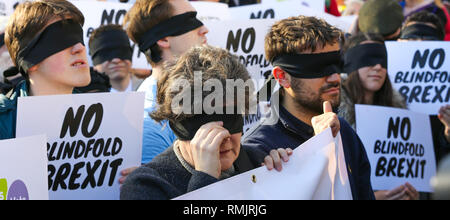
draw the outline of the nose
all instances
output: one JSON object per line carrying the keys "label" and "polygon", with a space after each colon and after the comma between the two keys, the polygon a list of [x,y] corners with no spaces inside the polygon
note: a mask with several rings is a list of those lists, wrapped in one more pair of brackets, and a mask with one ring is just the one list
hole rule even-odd
{"label": "nose", "polygon": [[380,70],[382,68],[381,64],[378,64],[372,67],[372,68],[376,70]]}
{"label": "nose", "polygon": [[329,83],[334,83],[338,82],[339,84],[340,80],[340,75],[339,73],[335,73],[331,75],[326,78],[326,81]]}
{"label": "nose", "polygon": [[209,34],[209,29],[205,26],[204,25],[200,27],[199,31],[199,35],[203,36],[207,34],[208,32]]}
{"label": "nose", "polygon": [[73,54],[77,54],[82,52],[86,50],[85,46],[81,43],[78,43],[76,44],[72,47],[71,52]]}

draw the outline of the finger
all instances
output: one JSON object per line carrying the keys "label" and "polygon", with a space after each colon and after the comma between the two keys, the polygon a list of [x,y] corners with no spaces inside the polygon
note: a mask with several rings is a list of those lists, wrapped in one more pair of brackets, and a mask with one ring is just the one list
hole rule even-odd
{"label": "finger", "polygon": [[136,169],[139,167],[131,167],[126,169],[125,169],[121,171],[121,175],[123,176],[127,176],[128,175]]}
{"label": "finger", "polygon": [[290,159],[289,158],[288,154],[285,149],[281,148],[277,149],[277,150],[281,158],[284,162],[286,162]]}
{"label": "finger", "polygon": [[277,150],[272,150],[271,152],[270,150],[270,155],[273,161],[273,165],[274,167],[277,171],[281,171],[281,169],[282,169],[280,156]]}
{"label": "finger", "polygon": [[406,184],[405,182],[405,185],[407,188],[408,189],[407,192],[413,200],[418,200],[419,198],[419,193],[411,184],[407,182]]}
{"label": "finger", "polygon": [[210,122],[205,124],[200,127],[198,131],[197,131],[195,136],[199,135],[197,137],[203,139],[204,138],[209,134],[211,130],[218,127],[222,127],[223,126],[223,122],[221,121],[217,121],[219,122]]}
{"label": "finger", "polygon": [[399,200],[404,199],[404,198],[406,194],[406,189],[402,190],[400,193],[394,194],[387,199],[389,200]]}
{"label": "finger", "polygon": [[323,104],[323,107],[324,113],[333,112],[331,104],[329,101],[325,101]]}
{"label": "finger", "polygon": [[405,186],[403,185],[401,185],[389,191],[386,195],[388,197],[390,197],[396,194],[402,193],[401,192],[404,190]]}
{"label": "finger", "polygon": [[213,137],[211,144],[214,148],[215,149],[219,150],[220,146],[225,139],[230,137],[231,136],[227,130],[223,128]]}
{"label": "finger", "polygon": [[290,148],[286,148],[286,150],[289,156],[293,154],[293,150]]}
{"label": "finger", "polygon": [[268,170],[272,170],[273,168],[273,160],[271,156],[266,156],[264,159],[264,163],[266,166]]}

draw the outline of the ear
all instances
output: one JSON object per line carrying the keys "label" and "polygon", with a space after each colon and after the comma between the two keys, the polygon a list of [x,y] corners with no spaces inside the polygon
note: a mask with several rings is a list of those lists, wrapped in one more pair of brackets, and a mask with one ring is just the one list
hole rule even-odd
{"label": "ear", "polygon": [[272,72],[274,77],[282,87],[286,88],[290,88],[290,85],[289,76],[284,70],[277,66],[273,68]]}
{"label": "ear", "polygon": [[36,71],[38,69],[38,65],[36,65],[32,66],[32,67],[28,69],[28,73]]}
{"label": "ear", "polygon": [[170,46],[169,40],[168,37],[165,37],[157,41],[157,45],[161,48],[169,48]]}

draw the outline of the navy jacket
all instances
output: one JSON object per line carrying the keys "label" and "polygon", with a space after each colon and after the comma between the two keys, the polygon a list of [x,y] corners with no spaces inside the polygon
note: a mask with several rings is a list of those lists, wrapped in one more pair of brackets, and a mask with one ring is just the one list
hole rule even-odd
{"label": "navy jacket", "polygon": [[[294,149],[315,135],[312,127],[304,123],[292,115],[281,105],[279,105],[279,112],[272,108],[271,116],[263,121],[252,130],[245,134],[243,145],[246,148],[256,148],[264,151],[268,154],[271,150],[281,148],[289,148]],[[345,157],[353,199],[358,200],[373,200],[375,199],[370,180],[370,164],[363,144],[357,135],[348,123],[344,119],[340,118],[340,131],[342,139]]]}

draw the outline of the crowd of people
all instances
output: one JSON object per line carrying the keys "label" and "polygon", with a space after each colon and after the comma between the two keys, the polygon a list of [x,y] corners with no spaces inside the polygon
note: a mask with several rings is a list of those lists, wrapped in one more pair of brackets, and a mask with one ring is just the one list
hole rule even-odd
{"label": "crowd of people", "polygon": [[[15,138],[18,97],[101,92],[119,92],[136,91],[145,92],[143,135],[142,166],[129,168],[121,172],[121,199],[171,199],[227,178],[264,165],[267,169],[280,171],[296,147],[330,127],[334,136],[341,133],[353,199],[406,200],[429,199],[429,195],[420,193],[408,182],[390,190],[374,191],[371,185],[371,167],[363,144],[355,130],[355,103],[408,109],[404,97],[393,88],[387,72],[387,50],[384,41],[450,41],[449,2],[436,0],[349,0],[345,1],[327,0],[325,12],[335,15],[359,15],[351,30],[344,32],[319,18],[303,16],[292,17],[275,22],[266,35],[264,45],[266,58],[273,66],[272,77],[281,87],[272,97],[270,116],[243,135],[243,116],[247,114],[253,92],[245,91],[242,97],[237,94],[222,103],[215,103],[215,108],[236,110],[231,114],[212,114],[205,111],[195,113],[196,93],[189,90],[172,91],[180,80],[184,80],[189,88],[193,88],[196,81],[196,72],[202,71],[201,84],[214,78],[225,88],[227,79],[250,80],[249,72],[237,57],[225,50],[207,45],[208,28],[196,17],[196,11],[187,0],[136,0],[126,15],[122,25],[103,25],[91,33],[88,45],[90,49],[88,55],[83,37],[84,15],[71,3],[64,0],[37,0],[20,3],[9,18],[0,17],[0,93],[0,140]],[[438,165],[450,153],[450,104],[446,103],[432,116],[434,148]],[[132,68],[132,52],[130,40],[135,43],[151,65],[151,74],[136,74]],[[258,3],[258,0],[215,1],[228,3],[230,7]],[[181,112],[172,105],[179,96],[190,97],[190,102],[183,102],[178,108],[192,110]],[[202,92],[200,101],[213,92]],[[93,67],[88,65],[87,56],[92,58]],[[239,100],[244,100],[244,108],[240,108]]]}

